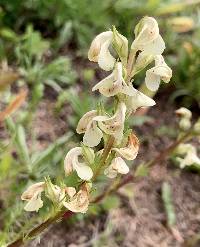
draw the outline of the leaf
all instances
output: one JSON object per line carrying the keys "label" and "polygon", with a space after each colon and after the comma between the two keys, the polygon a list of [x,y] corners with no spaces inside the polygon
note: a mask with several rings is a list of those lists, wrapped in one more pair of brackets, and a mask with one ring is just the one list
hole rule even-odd
{"label": "leaf", "polygon": [[0,180],[1,180],[7,176],[10,168],[11,166],[12,160],[12,156],[9,152],[5,152],[1,157],[0,168],[0,175],[1,173]]}
{"label": "leaf", "polygon": [[166,209],[167,219],[167,223],[169,227],[171,227],[175,225],[176,221],[176,217],[174,208],[172,199],[172,195],[170,185],[166,182],[164,182],[162,186],[162,199],[164,203],[165,211]]}
{"label": "leaf", "polygon": [[25,164],[29,166],[30,164],[30,160],[28,148],[26,141],[25,131],[23,126],[22,125],[18,125],[20,126],[17,126],[16,137],[16,142],[19,153],[21,160],[25,162]]}
{"label": "leaf", "polygon": [[4,120],[4,119],[8,117],[20,107],[25,101],[27,95],[27,91],[25,90],[21,90],[19,94],[16,97],[6,108],[3,112],[0,112],[0,122]]}
{"label": "leaf", "polygon": [[135,176],[138,177],[143,177],[148,176],[149,172],[149,168],[144,164],[142,164],[138,166],[135,172]]}
{"label": "leaf", "polygon": [[109,210],[116,208],[118,208],[120,205],[120,201],[119,197],[112,195],[111,196],[107,196],[103,201],[102,203],[101,203],[104,209],[108,211]]}

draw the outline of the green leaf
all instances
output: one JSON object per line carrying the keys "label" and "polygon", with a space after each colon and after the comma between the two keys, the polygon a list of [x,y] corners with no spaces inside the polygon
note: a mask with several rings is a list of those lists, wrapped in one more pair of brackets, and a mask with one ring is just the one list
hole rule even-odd
{"label": "green leaf", "polygon": [[118,197],[114,195],[109,195],[111,196],[107,196],[103,201],[101,204],[102,206],[106,211],[117,208],[120,206],[120,201],[119,197]]}
{"label": "green leaf", "polygon": [[5,152],[1,157],[0,168],[0,175],[1,173],[0,180],[1,180],[7,176],[9,172],[9,170],[11,166],[12,160],[12,156],[9,152]]}
{"label": "green leaf", "polygon": [[166,209],[167,218],[167,222],[168,226],[170,226],[171,227],[175,225],[176,221],[176,217],[174,208],[173,203],[171,190],[170,185],[166,182],[164,182],[162,186],[162,199],[164,203],[165,211]]}
{"label": "green leaf", "polygon": [[135,172],[135,176],[138,177],[143,177],[148,176],[149,172],[149,168],[144,164],[142,164],[138,166]]}
{"label": "green leaf", "polygon": [[16,142],[18,151],[21,159],[26,165],[30,165],[30,160],[28,148],[26,141],[25,131],[23,126],[22,125],[18,125],[16,131]]}

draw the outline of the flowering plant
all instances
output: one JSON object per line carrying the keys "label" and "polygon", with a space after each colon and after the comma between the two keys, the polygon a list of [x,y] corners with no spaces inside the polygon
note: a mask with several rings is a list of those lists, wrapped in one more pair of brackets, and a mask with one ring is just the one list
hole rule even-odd
{"label": "flowering plant", "polygon": [[[139,140],[128,125],[128,119],[130,115],[135,113],[138,108],[154,106],[155,101],[132,86],[136,75],[154,61],[156,65],[146,71],[145,83],[148,89],[155,91],[159,88],[160,81],[169,82],[172,75],[172,72],[165,62],[162,54],[165,48],[165,44],[159,32],[158,24],[154,18],[150,17],[144,17],[135,28],[135,39],[129,47],[127,39],[117,31],[114,26],[112,30],[101,33],[95,37],[91,44],[88,54],[89,60],[98,63],[100,68],[110,73],[107,77],[102,80],[93,87],[91,91],[97,91],[104,96],[109,99],[109,104],[113,103],[110,114],[105,110],[105,106],[99,103],[96,109],[92,109],[88,112],[84,114],[77,124],[76,132],[83,135],[83,141],[77,146],[72,148],[66,155],[64,162],[64,169],[66,177],[66,181],[61,181],[59,186],[52,183],[49,177],[44,180],[30,186],[22,195],[21,199],[27,201],[24,209],[27,211],[38,211],[43,205],[42,192],[52,203],[55,210],[55,216],[48,220],[42,225],[30,232],[27,236],[32,237],[36,235],[44,228],[56,220],[68,210],[72,213],[86,213],[90,203],[99,201],[103,195],[93,198],[93,192],[100,176],[105,176],[112,180],[128,173],[130,169],[126,161],[133,161],[137,156],[139,149]],[[17,241],[23,241],[23,239]]]}

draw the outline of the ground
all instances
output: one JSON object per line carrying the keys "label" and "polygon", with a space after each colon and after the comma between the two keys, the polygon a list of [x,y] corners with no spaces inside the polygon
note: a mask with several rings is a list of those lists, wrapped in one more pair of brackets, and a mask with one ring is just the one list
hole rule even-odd
{"label": "ground", "polygon": [[[132,183],[127,187],[132,196],[127,196],[124,189],[120,189],[119,194],[121,199],[121,203],[119,207],[96,217],[92,216],[83,221],[79,221],[71,225],[65,220],[53,226],[40,236],[40,242],[38,238],[25,246],[30,247],[38,246],[43,247],[83,247],[96,246],[113,247],[117,246],[130,247],[165,247],[200,246],[200,243],[194,241],[198,237],[200,226],[200,199],[199,195],[200,191],[200,179],[199,175],[188,171],[182,171],[174,166],[169,160],[161,164],[157,164],[151,171],[149,177],[143,178],[136,182]],[[152,121],[147,122],[141,127],[134,128],[139,137],[143,136],[140,151],[137,159],[133,165],[137,164],[145,158],[147,160],[154,156],[166,147],[172,140],[176,126],[174,114],[174,108],[168,102],[167,96],[160,95],[155,107],[148,112],[148,116],[152,117]],[[171,186],[176,216],[176,225],[173,230],[168,228],[166,221],[166,216],[161,195],[161,188],[163,181],[167,181]],[[51,126],[45,130],[46,136],[53,141],[56,135],[59,135],[56,128],[52,128],[53,124],[47,123]],[[37,121],[41,122],[38,126],[42,126],[42,120],[46,122],[46,117],[39,112]],[[66,128],[63,120],[59,120],[62,128]],[[42,108],[48,105],[48,100],[45,101]],[[41,138],[41,142],[45,142],[45,138]]]}

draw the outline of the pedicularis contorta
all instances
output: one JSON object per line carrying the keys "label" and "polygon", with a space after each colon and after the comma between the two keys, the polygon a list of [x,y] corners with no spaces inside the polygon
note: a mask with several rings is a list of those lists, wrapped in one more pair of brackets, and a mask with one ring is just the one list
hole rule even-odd
{"label": "pedicularis contorta", "polygon": [[165,62],[162,54],[165,48],[165,44],[160,34],[157,21],[151,17],[145,17],[135,26],[135,39],[129,47],[128,40],[113,27],[113,31],[108,31],[101,33],[95,37],[91,44],[88,54],[89,61],[97,62],[101,69],[109,72],[109,75],[94,86],[91,91],[97,91],[105,97],[112,97],[113,101],[112,114],[110,115],[106,112],[102,104],[97,104],[97,108],[90,111],[84,114],[78,123],[76,130],[78,134],[83,134],[83,140],[80,145],[71,149],[67,154],[64,161],[64,169],[66,177],[73,176],[76,178],[73,186],[66,186],[62,180],[59,186],[52,183],[50,178],[46,178],[42,181],[32,185],[23,193],[21,199],[27,201],[24,209],[27,211],[37,211],[44,205],[41,196],[42,192],[51,201],[56,208],[60,210],[64,207],[73,212],[86,213],[90,202],[92,188],[95,187],[95,182],[99,176],[106,176],[110,179],[114,179],[119,175],[127,174],[129,171],[129,166],[125,163],[136,158],[139,148],[139,142],[137,137],[133,134],[131,129],[126,125],[128,117],[141,107],[149,107],[155,105],[155,101],[133,87],[134,78],[140,71],[145,69],[148,65],[154,61],[155,65],[146,71],[145,83],[148,89],[154,91],[158,89],[161,80],[168,84],[172,75],[172,72]]}

